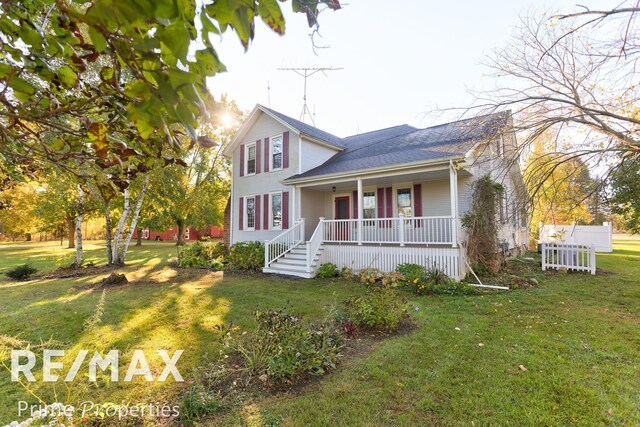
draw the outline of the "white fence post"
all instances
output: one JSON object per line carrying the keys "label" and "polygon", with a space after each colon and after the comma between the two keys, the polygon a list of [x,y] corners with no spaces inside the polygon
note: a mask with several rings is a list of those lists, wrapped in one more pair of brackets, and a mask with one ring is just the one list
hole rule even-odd
{"label": "white fence post", "polygon": [[399,228],[399,240],[400,246],[405,246],[405,219],[404,214],[400,213],[399,216],[399,222],[398,220]]}
{"label": "white fence post", "polygon": [[269,258],[270,260],[269,253],[269,249],[270,243],[269,245],[269,240],[265,240],[265,258],[264,267],[267,268],[269,267]]}
{"label": "white fence post", "polygon": [[547,245],[548,244],[544,243],[542,245],[542,270],[544,271],[546,270],[547,252]]}
{"label": "white fence post", "polygon": [[592,245],[590,249],[590,260],[591,274],[594,275],[596,274],[596,262],[595,245]]}

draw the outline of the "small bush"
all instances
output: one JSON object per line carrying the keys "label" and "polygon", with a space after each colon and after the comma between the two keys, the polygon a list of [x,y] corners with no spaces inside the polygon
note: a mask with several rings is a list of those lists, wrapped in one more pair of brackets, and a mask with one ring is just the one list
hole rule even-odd
{"label": "small bush", "polygon": [[375,286],[380,279],[382,275],[381,271],[375,268],[365,268],[360,270],[358,275],[361,283],[366,287]]}
{"label": "small bush", "polygon": [[345,317],[354,323],[358,328],[390,332],[396,330],[404,319],[409,315],[406,309],[406,303],[391,287],[371,287],[367,293],[361,296],[355,296],[345,301]]}
{"label": "small bush", "polygon": [[[64,269],[69,268],[75,266],[76,258],[76,254],[74,253],[68,253],[56,257],[55,260],[55,265],[57,269]],[[76,266],[79,267],[81,266]]]}
{"label": "small bush", "polygon": [[382,274],[380,282],[383,287],[397,288],[402,282],[404,277],[400,273],[394,272],[388,272]]}
{"label": "small bush", "polygon": [[264,244],[258,241],[251,241],[249,242],[239,242],[231,246],[228,261],[229,265],[232,270],[250,270],[259,271],[264,265]]}
{"label": "small bush", "polygon": [[300,317],[288,314],[284,311],[266,310],[258,310],[255,315],[257,326],[255,332],[238,336],[228,333],[225,344],[242,355],[247,369],[253,374],[261,375],[266,374],[268,379],[275,382],[292,383],[304,374],[323,375],[327,370],[335,368],[343,343],[342,337],[338,331],[323,326],[317,327],[303,323]]}
{"label": "small bush", "polygon": [[222,243],[202,242],[196,242],[192,244],[185,245],[179,248],[179,266],[184,268],[193,267],[209,267],[213,261],[221,259],[225,262],[229,252],[227,246]]}
{"label": "small bush", "polygon": [[400,273],[403,277],[403,281],[408,282],[414,282],[417,278],[418,280],[423,278],[426,272],[425,268],[422,265],[405,263],[406,264],[399,264],[396,268],[396,272]]}
{"label": "small bush", "polygon": [[203,416],[213,414],[219,412],[226,407],[221,403],[220,398],[216,393],[211,393],[207,392],[200,386],[192,386],[182,394],[182,399],[180,409],[180,423],[186,426],[190,426],[194,425],[194,421]]}
{"label": "small bush", "polygon": [[5,273],[7,277],[17,280],[26,280],[28,279],[37,272],[37,269],[28,264],[23,264],[23,265],[12,268]]}
{"label": "small bush", "polygon": [[319,278],[334,278],[339,276],[340,272],[335,264],[331,263],[325,263],[318,268],[315,275]]}

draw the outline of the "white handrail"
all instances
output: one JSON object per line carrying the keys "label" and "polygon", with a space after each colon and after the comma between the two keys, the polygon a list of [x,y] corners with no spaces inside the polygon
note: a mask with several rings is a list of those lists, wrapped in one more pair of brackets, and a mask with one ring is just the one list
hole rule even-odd
{"label": "white handrail", "polygon": [[265,242],[265,268],[269,268],[272,263],[290,251],[301,243],[302,243],[304,236],[304,219],[299,219],[294,225],[294,226],[280,234],[274,238]]}
{"label": "white handrail", "polygon": [[311,238],[307,243],[306,266],[307,272],[312,272],[311,265],[319,248],[323,241],[324,229],[324,224],[325,218],[320,216],[318,225],[315,230]]}
{"label": "white handrail", "polygon": [[429,217],[410,217],[380,218],[362,219],[362,236],[358,235],[358,219],[332,220],[325,220],[323,226],[323,238],[324,242],[347,243],[374,243],[397,244],[403,245],[408,244],[444,244],[456,246],[456,234],[457,220],[450,216],[433,216]]}

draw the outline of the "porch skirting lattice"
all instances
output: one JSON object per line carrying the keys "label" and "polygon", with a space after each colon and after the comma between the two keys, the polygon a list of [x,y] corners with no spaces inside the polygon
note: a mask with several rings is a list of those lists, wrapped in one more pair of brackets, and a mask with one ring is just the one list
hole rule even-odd
{"label": "porch skirting lattice", "polygon": [[461,248],[442,247],[406,246],[384,245],[331,244],[324,243],[320,263],[332,263],[341,268],[346,267],[352,269],[355,273],[365,268],[375,268],[387,272],[395,271],[397,264],[410,263],[422,265],[428,268],[437,268],[455,280],[461,280],[463,276],[463,270],[461,266]]}

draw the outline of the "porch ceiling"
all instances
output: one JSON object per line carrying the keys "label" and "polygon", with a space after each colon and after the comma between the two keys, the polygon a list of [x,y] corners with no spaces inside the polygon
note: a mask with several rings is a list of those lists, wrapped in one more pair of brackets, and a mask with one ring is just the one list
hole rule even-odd
{"label": "porch ceiling", "polygon": [[[434,180],[449,179],[449,168],[424,172],[404,173],[400,173],[393,175],[378,177],[363,177],[363,187],[380,186],[390,186],[397,183],[416,182],[420,182]],[[321,191],[331,191],[335,187],[336,191],[355,188],[357,185],[357,178],[351,178],[349,180],[318,184],[306,184],[300,187]],[[471,174],[467,171],[462,169],[458,171],[458,176],[466,176]]]}

